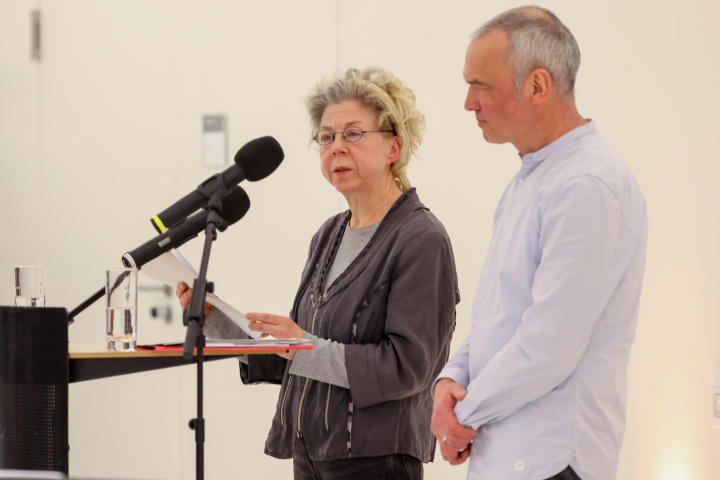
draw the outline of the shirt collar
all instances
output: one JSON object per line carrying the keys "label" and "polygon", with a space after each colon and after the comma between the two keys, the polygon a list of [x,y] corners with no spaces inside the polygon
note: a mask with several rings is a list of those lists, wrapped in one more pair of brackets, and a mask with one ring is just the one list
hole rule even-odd
{"label": "shirt collar", "polygon": [[538,164],[550,156],[557,151],[563,148],[585,134],[596,131],[597,129],[594,120],[588,119],[588,123],[582,126],[576,128],[568,132],[543,148],[537,151],[523,155],[518,154],[522,161],[523,165]]}

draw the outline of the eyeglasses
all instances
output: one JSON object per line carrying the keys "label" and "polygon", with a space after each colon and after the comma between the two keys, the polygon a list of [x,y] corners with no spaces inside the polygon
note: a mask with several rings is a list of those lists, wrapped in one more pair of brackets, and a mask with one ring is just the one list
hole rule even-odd
{"label": "eyeglasses", "polygon": [[335,139],[336,134],[341,133],[344,139],[349,142],[357,142],[367,133],[395,133],[394,130],[370,131],[365,131],[361,128],[356,126],[347,127],[343,132],[335,132],[324,130],[317,133],[313,138],[320,146],[329,146]]}

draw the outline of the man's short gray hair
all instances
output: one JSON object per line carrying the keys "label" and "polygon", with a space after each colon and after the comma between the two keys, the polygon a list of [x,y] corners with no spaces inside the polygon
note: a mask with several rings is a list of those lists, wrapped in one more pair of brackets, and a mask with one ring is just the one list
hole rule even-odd
{"label": "man's short gray hair", "polygon": [[542,68],[547,70],[561,95],[568,95],[573,99],[575,80],[580,64],[580,52],[576,40],[568,28],[550,11],[540,7],[526,6],[512,9],[493,18],[473,33],[472,38],[476,39],[484,36],[492,31],[500,29],[508,34],[508,44],[504,57],[506,64],[513,70],[515,89],[519,92],[524,78],[535,69]]}

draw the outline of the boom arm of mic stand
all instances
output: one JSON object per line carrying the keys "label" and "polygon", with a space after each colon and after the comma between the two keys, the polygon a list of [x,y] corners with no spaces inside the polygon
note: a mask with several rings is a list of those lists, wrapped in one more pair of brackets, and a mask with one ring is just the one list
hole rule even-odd
{"label": "boom arm of mic stand", "polygon": [[[68,314],[68,325],[74,323],[74,317],[81,312],[98,300],[104,296],[107,288],[103,287],[73,310]],[[123,280],[128,274],[128,272],[125,272],[117,278],[114,284],[110,289],[111,295],[120,284],[121,284]]]}
{"label": "boom arm of mic stand", "polygon": [[68,314],[68,325],[72,324],[76,315],[83,311],[95,302],[101,298],[105,295],[105,287],[102,287],[90,297],[74,309]]}

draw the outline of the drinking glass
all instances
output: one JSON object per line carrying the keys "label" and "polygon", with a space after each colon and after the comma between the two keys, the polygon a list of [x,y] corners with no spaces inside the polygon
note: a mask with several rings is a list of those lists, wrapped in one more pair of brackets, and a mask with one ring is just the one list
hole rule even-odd
{"label": "drinking glass", "polygon": [[117,268],[106,270],[106,327],[106,338],[108,350],[128,351],[135,350],[137,341],[137,269],[131,268]]}
{"label": "drinking glass", "polygon": [[44,266],[38,266],[20,265],[14,267],[15,285],[15,303],[17,307],[45,307],[45,289],[46,275]]}

